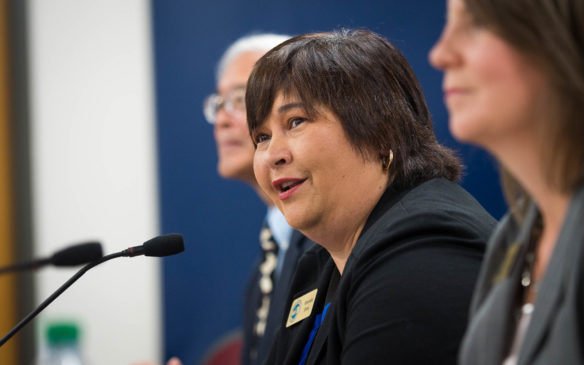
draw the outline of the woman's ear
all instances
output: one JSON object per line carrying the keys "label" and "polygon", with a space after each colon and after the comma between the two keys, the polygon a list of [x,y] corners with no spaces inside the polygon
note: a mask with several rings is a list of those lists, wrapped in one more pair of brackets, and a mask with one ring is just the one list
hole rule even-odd
{"label": "woman's ear", "polygon": [[390,167],[393,160],[393,151],[390,149],[388,154],[382,154],[381,157],[382,167],[385,172],[388,172]]}

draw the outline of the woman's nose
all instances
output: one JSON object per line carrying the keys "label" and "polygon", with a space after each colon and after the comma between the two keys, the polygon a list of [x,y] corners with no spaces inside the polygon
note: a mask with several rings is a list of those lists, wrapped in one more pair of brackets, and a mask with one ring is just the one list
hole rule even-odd
{"label": "woman's nose", "polygon": [[267,149],[268,163],[271,168],[277,168],[287,164],[291,162],[292,158],[291,150],[286,137],[282,135],[272,135]]}
{"label": "woman's nose", "polygon": [[441,70],[445,70],[452,66],[456,65],[460,58],[452,46],[449,33],[445,29],[442,34],[432,48],[429,53],[429,61],[431,65],[437,69]]}

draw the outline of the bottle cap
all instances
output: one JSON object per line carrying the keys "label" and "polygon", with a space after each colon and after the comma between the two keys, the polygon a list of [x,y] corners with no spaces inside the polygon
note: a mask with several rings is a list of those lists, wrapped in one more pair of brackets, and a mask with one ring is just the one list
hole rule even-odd
{"label": "bottle cap", "polygon": [[47,337],[49,344],[53,345],[58,344],[73,343],[77,342],[79,334],[79,329],[76,323],[72,322],[58,322],[49,324],[47,330]]}

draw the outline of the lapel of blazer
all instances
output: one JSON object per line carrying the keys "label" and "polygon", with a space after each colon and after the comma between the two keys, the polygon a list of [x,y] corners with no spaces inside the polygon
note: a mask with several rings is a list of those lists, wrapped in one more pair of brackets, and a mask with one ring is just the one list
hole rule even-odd
{"label": "lapel of blazer", "polygon": [[315,364],[320,357],[320,355],[327,341],[330,331],[331,323],[334,321],[330,318],[333,316],[334,307],[334,303],[331,304],[324,319],[321,324],[310,350],[308,358],[305,364]]}
{"label": "lapel of blazer", "polygon": [[[488,364],[501,363],[509,350],[508,344],[512,341],[516,321],[515,312],[509,309],[516,308],[519,292],[519,284],[523,268],[523,264],[530,236],[530,227],[539,215],[536,207],[532,206],[526,217],[525,223],[512,239],[513,243],[506,248],[506,252],[499,255],[501,259],[497,261],[502,263],[496,266],[496,272],[490,272],[487,280],[491,280],[491,294],[487,296],[475,315],[475,320],[472,324],[480,325],[483,330],[474,330],[472,327],[468,329],[477,335],[477,343],[481,346],[484,353],[477,353],[477,358],[473,360],[478,364]],[[507,257],[514,249],[518,252],[511,258]],[[500,239],[506,241],[510,238],[504,235]],[[496,241],[488,244],[497,245]],[[505,263],[508,258],[511,262]]]}
{"label": "lapel of blazer", "polygon": [[[367,246],[369,238],[376,231],[375,227],[375,223],[379,222],[384,213],[400,199],[407,191],[393,192],[388,189],[383,195],[370,215],[345,265],[344,272],[345,277],[352,270],[362,252]],[[328,336],[331,332],[331,326],[333,326],[336,307],[333,300],[321,325],[316,335],[306,362],[307,365],[316,363],[324,347],[327,342]],[[326,275],[326,280],[329,281],[333,271],[337,268],[329,267],[330,275]],[[342,286],[343,275],[339,281],[337,290],[337,294]],[[322,283],[318,286],[328,288],[328,282]],[[325,297],[321,300],[326,300],[326,293],[322,293]],[[335,266],[331,259],[330,265]]]}
{"label": "lapel of blazer", "polygon": [[[290,243],[284,259],[284,264],[279,278],[282,282],[289,283],[296,269],[298,261],[303,253],[312,246],[312,242],[298,231],[294,230],[291,236]],[[283,290],[288,291],[289,285],[281,285],[286,288]]]}
{"label": "lapel of blazer", "polygon": [[[316,315],[320,314],[324,306],[328,285],[329,274],[334,264],[331,260],[319,269],[317,260],[303,260],[302,264],[309,263],[312,269],[318,268],[318,277],[316,281],[311,281],[312,275],[305,277],[302,272],[295,276],[293,286],[291,290],[295,293],[289,301],[289,305],[296,299],[314,289],[318,289],[317,294],[310,316],[300,322],[289,327],[285,327],[291,308],[286,308],[281,330],[285,333],[286,340],[285,349],[281,350],[285,355],[285,360],[278,362],[280,364],[297,364],[314,325]],[[315,351],[315,342],[313,341],[306,364],[310,364]],[[319,334],[324,333],[320,327]],[[323,248],[321,253],[326,252]],[[310,259],[310,257],[305,257],[305,259]],[[303,269],[308,269],[304,265]],[[329,315],[328,313],[325,320]]]}
{"label": "lapel of blazer", "polygon": [[517,224],[513,217],[509,215],[504,218],[493,234],[487,248],[486,260],[482,267],[472,300],[470,315],[471,320],[462,343],[458,361],[462,364],[484,365],[501,364],[509,349],[508,345],[512,339],[515,321],[513,309],[517,306],[519,283],[523,267],[524,258],[530,234],[531,226],[538,216],[537,207],[532,203],[522,224]]}
{"label": "lapel of blazer", "polygon": [[[370,235],[374,234],[376,228],[372,228],[388,210],[409,190],[396,192],[387,189],[384,193],[368,218],[364,228],[347,261],[344,271],[345,274],[352,270],[361,253],[366,247]],[[331,327],[335,323],[334,319],[336,307],[333,300],[313,342],[306,364],[315,364],[319,357],[324,347],[327,342],[328,336],[331,332]],[[337,293],[340,289],[343,277],[342,276],[338,284]],[[321,283],[319,287],[325,286],[328,290],[328,282],[326,283]],[[331,272],[337,268],[329,267],[327,272]],[[323,299],[323,303],[326,298],[326,293],[323,293]],[[326,275],[327,281],[330,280],[331,275]],[[335,266],[331,259],[330,265]]]}
{"label": "lapel of blazer", "polygon": [[[310,349],[306,364],[315,364],[320,357],[320,353],[322,352],[327,340],[333,320],[333,314],[335,309],[333,301],[328,309],[326,314],[320,325]],[[324,308],[328,289],[330,282],[331,275],[336,271],[336,267],[331,260],[327,266],[326,271],[329,275],[324,275],[323,279],[318,286],[323,289],[317,298],[319,311],[315,314],[320,314]],[[314,326],[314,319],[312,323]]]}
{"label": "lapel of blazer", "polygon": [[582,245],[575,241],[584,236],[584,226],[582,222],[584,215],[584,188],[576,192],[570,203],[563,226],[539,289],[540,294],[536,299],[534,312],[520,352],[518,364],[530,364],[535,356],[554,317],[557,312],[558,305],[562,300],[565,289],[566,281],[569,276],[569,272],[575,268],[581,255]]}
{"label": "lapel of blazer", "polygon": [[472,340],[474,343],[474,350],[481,349],[470,354],[465,354],[463,362],[470,363],[477,365],[490,364],[500,364],[506,355],[508,349],[507,345],[512,338],[512,331],[515,321],[513,317],[514,313],[508,308],[514,308],[518,290],[517,283],[520,277],[520,270],[513,270],[508,277],[494,288],[491,294],[475,314],[473,320],[469,325],[467,332],[471,332],[475,335]]}

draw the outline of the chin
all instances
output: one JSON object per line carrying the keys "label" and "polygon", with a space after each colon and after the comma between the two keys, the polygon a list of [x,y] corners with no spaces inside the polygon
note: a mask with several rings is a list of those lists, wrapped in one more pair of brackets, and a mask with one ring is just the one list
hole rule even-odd
{"label": "chin", "polygon": [[310,216],[306,209],[287,209],[282,207],[280,208],[284,215],[289,225],[297,230],[301,231],[303,233],[308,236],[307,232],[308,232],[314,227],[317,220]]}
{"label": "chin", "polygon": [[294,210],[289,207],[284,206],[281,201],[277,201],[279,200],[277,196],[276,195],[275,199],[271,199],[276,202],[278,202],[276,204],[284,216],[288,224],[292,227],[298,230],[300,230],[302,225],[301,220],[302,216],[297,214]]}
{"label": "chin", "polygon": [[220,166],[219,166],[217,170],[219,175],[223,178],[226,179],[230,179],[234,178],[233,175],[232,171],[230,169]]}
{"label": "chin", "polygon": [[298,230],[302,230],[302,225],[303,227],[301,220],[300,220],[294,215],[292,215],[284,211],[284,213],[283,214],[286,219],[287,223],[293,228]]}
{"label": "chin", "polygon": [[477,138],[478,132],[476,124],[469,118],[451,113],[449,124],[449,128],[450,132],[455,139],[460,142],[469,143],[477,143]]}

